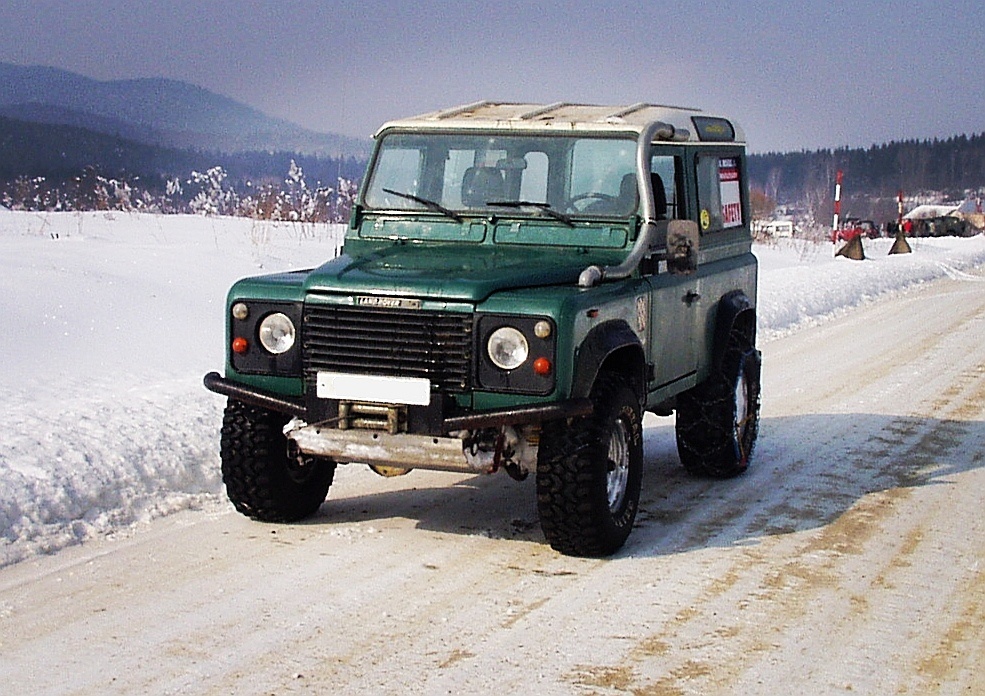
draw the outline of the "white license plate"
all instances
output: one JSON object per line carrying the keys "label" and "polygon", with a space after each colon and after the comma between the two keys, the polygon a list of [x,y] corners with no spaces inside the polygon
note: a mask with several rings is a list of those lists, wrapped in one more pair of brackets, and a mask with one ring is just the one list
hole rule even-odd
{"label": "white license plate", "polygon": [[431,386],[429,380],[422,378],[392,377],[368,375],[354,375],[321,371],[317,373],[316,393],[319,398],[357,401],[427,406],[430,402]]}

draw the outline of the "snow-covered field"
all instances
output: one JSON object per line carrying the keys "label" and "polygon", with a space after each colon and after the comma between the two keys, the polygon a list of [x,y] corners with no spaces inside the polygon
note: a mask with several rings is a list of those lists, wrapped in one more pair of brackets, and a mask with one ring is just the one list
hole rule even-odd
{"label": "snow-covered field", "polygon": [[[223,365],[223,300],[229,284],[243,275],[314,265],[336,254],[341,227],[266,223],[237,219],[97,213],[38,214],[0,211],[0,300],[5,327],[0,340],[0,568],[40,553],[51,553],[94,537],[124,533],[150,519],[185,509],[224,505],[217,451],[222,399],[203,389],[200,376]],[[867,241],[865,263],[833,257],[833,247],[794,240],[755,248],[761,263],[759,312],[762,341],[814,324],[859,304],[942,276],[965,277],[966,270],[985,263],[985,237],[912,240],[913,255],[887,256],[890,240]]]}

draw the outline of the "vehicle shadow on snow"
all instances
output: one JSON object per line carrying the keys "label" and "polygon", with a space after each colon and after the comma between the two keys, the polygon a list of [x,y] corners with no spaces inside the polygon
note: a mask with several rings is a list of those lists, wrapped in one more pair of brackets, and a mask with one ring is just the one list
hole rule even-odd
{"label": "vehicle shadow on snow", "polygon": [[[635,530],[616,557],[669,555],[702,548],[753,544],[761,537],[809,530],[831,524],[866,495],[880,491],[934,485],[951,485],[947,477],[984,466],[985,460],[985,422],[910,418],[867,414],[810,414],[762,419],[759,440],[749,471],[737,478],[722,480],[692,476],[682,469],[677,455],[672,417],[649,420],[645,432],[645,463],[643,488]],[[398,479],[383,480],[371,475],[355,494],[333,490],[310,525],[336,525],[403,519],[421,530],[545,544],[538,522],[533,476],[519,483],[502,474],[462,478],[433,472],[413,472]],[[338,467],[336,482],[354,473],[354,467]],[[366,493],[379,481],[385,490]]]}
{"label": "vehicle shadow on snow", "polygon": [[[471,476],[427,471],[414,471],[398,478],[382,479],[361,465],[338,466],[328,498],[316,515],[308,520],[309,524],[348,524],[407,520],[418,529],[445,533],[501,539],[527,540],[544,544],[537,517],[534,476],[518,483],[504,473]],[[347,483],[344,490],[335,490],[343,480]],[[354,485],[345,480],[350,478],[360,477]]]}

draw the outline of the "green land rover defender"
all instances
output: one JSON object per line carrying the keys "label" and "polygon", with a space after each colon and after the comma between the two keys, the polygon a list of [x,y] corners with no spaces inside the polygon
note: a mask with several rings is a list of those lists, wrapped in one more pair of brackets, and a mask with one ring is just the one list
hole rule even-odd
{"label": "green land rover defender", "polygon": [[226,375],[207,374],[206,387],[229,398],[221,430],[221,466],[228,495],[237,510],[255,520],[289,522],[311,515],[324,503],[338,465],[361,463],[388,477],[419,468],[482,475],[502,470],[519,480],[533,472],[541,528],[551,546],[564,554],[604,557],[623,547],[638,511],[644,465],[642,415],[676,413],[676,439],[682,465],[697,476],[732,477],[746,470],[757,437],[760,402],[760,354],[756,348],[757,261],[751,251],[744,136],[734,122],[696,110],[641,103],[627,106],[479,102],[385,124],[375,135],[375,147],[338,257],[317,268],[242,279],[228,293]]}

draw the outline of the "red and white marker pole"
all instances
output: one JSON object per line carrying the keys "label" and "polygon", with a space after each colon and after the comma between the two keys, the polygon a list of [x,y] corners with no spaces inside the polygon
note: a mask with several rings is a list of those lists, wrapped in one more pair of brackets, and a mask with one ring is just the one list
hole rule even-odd
{"label": "red and white marker pole", "polygon": [[833,229],[832,234],[832,240],[836,240],[839,227],[839,221],[841,210],[841,193],[843,178],[843,171],[838,169],[836,176],[836,180],[834,204]]}

